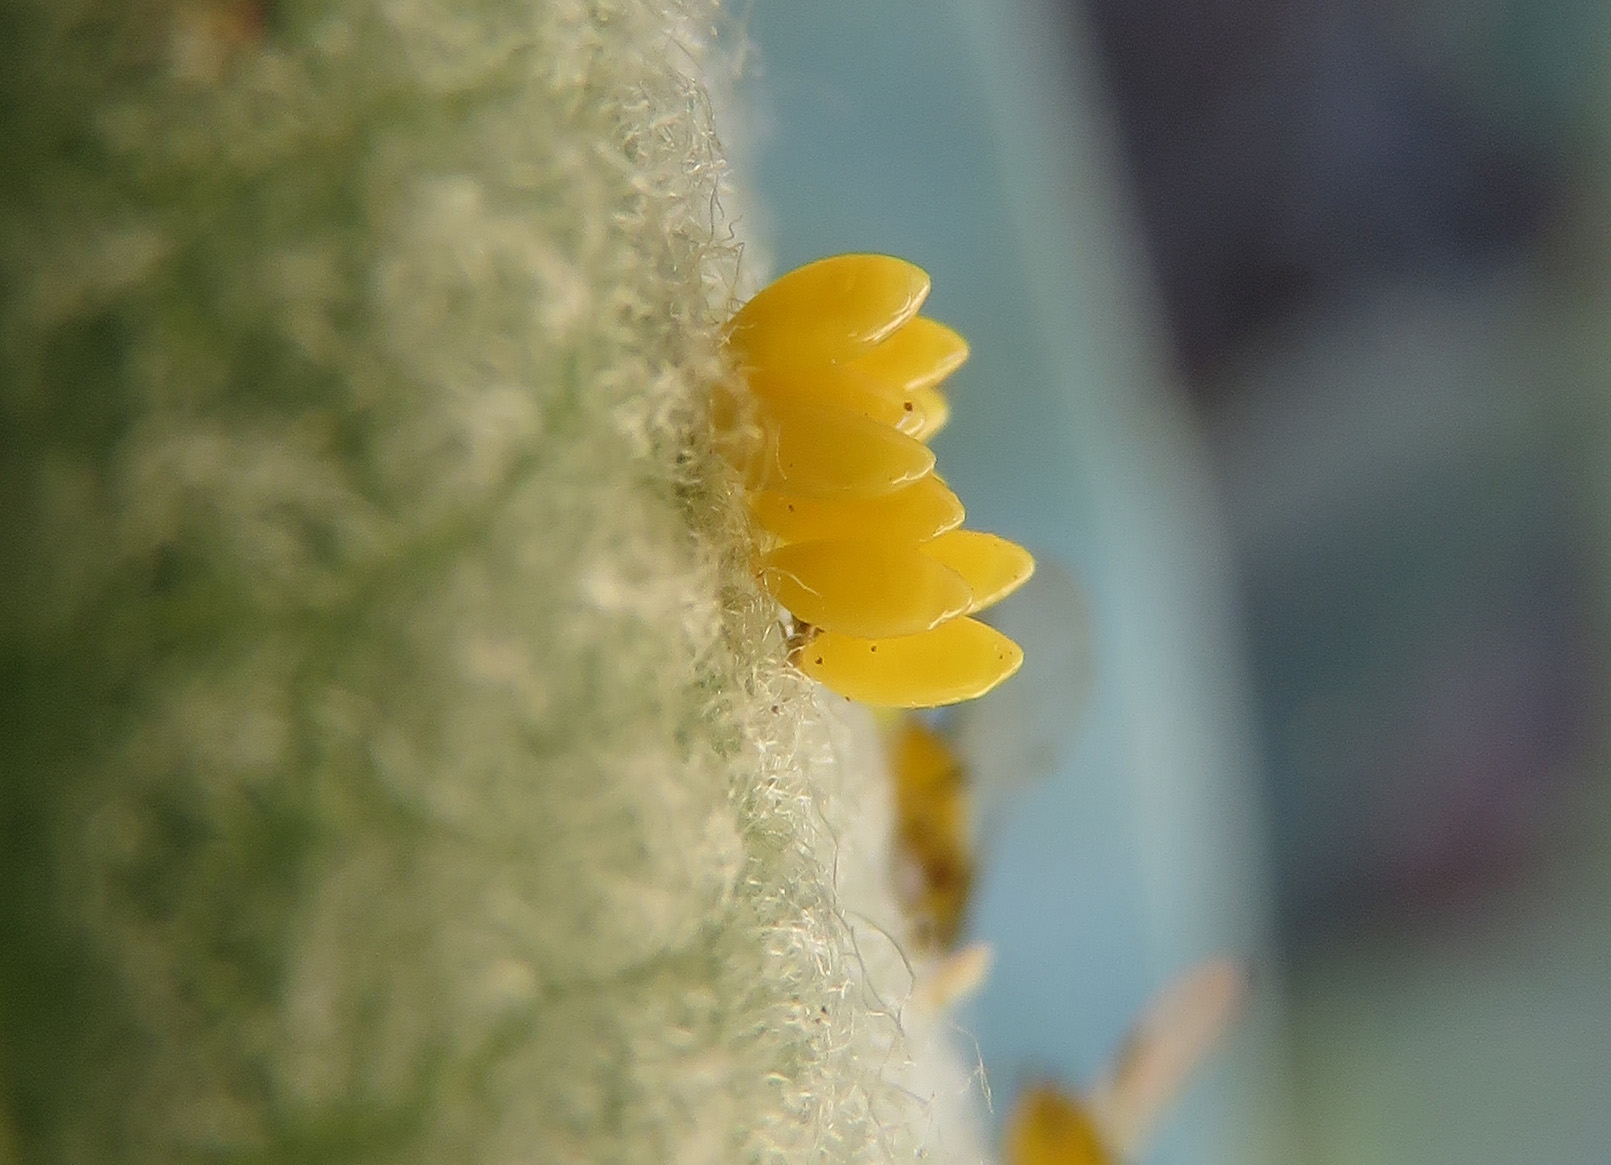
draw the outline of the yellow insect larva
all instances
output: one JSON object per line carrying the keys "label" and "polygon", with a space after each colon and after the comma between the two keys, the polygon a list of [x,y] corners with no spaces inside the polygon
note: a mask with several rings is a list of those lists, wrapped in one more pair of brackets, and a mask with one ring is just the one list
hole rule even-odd
{"label": "yellow insect larva", "polygon": [[921,551],[959,574],[967,581],[974,595],[974,603],[969,609],[970,613],[988,607],[1019,588],[1033,575],[1035,563],[1032,555],[1022,547],[996,535],[981,531],[954,529],[924,544]]}
{"label": "yellow insect larva", "polygon": [[938,385],[967,360],[970,350],[965,340],[953,330],[931,319],[916,316],[875,348],[855,360],[848,366],[907,395]]}
{"label": "yellow insect larva", "polygon": [[919,944],[944,949],[955,944],[972,887],[974,864],[965,771],[949,743],[913,717],[905,717],[892,738],[889,761],[895,814],[895,850],[900,867],[896,882]]}
{"label": "yellow insect larva", "polygon": [[853,537],[913,544],[926,541],[961,525],[965,515],[963,504],[936,474],[931,473],[889,494],[869,499],[824,500],[767,490],[756,493],[751,497],[751,512],[760,525],[785,542]]}
{"label": "yellow insect larva", "polygon": [[913,411],[921,415],[922,423],[910,432],[918,440],[927,442],[945,427],[950,417],[950,407],[948,399],[938,388],[931,387],[917,390],[909,398],[914,407]]}
{"label": "yellow insect larva", "polygon": [[795,651],[796,664],[803,672],[844,696],[875,707],[935,707],[979,697],[1012,675],[1022,665],[1023,653],[1015,643],[983,623],[962,616],[916,635],[896,638],[866,639],[825,631]]}
{"label": "yellow insect larva", "polygon": [[1090,1118],[1080,1103],[1051,1086],[1036,1086],[1020,1098],[1009,1120],[1004,1140],[1004,1160],[1010,1165],[1115,1165],[1115,1159],[1105,1146]]}
{"label": "yellow insect larva", "polygon": [[819,260],[786,274],[757,294],[736,313],[728,327],[728,341],[743,368],[824,367],[845,362],[868,352],[914,316],[929,292],[930,279],[920,268],[894,257],[871,254],[846,254]]}
{"label": "yellow insect larva", "polygon": [[836,540],[794,543],[778,548],[761,558],[757,573],[764,587],[798,618],[818,628],[861,638],[903,637],[926,631],[965,612],[970,606],[974,595],[960,575],[912,546],[863,540]]}
{"label": "yellow insect larva", "polygon": [[753,473],[755,485],[818,498],[868,498],[886,495],[929,474],[934,464],[934,455],[926,445],[887,426],[843,410],[783,401],[765,403],[759,412],[765,440]]}

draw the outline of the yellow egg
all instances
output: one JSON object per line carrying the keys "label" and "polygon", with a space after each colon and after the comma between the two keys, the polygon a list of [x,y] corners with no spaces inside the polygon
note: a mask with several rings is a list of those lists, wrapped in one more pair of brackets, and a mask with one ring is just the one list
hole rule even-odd
{"label": "yellow egg", "polygon": [[908,395],[940,383],[968,359],[969,348],[965,340],[950,328],[926,318],[916,316],[876,347],[853,361],[850,367],[871,377],[876,381]]}
{"label": "yellow egg", "polygon": [[974,602],[969,613],[988,607],[1016,590],[1034,574],[1034,558],[1022,547],[996,535],[981,531],[954,529],[924,544],[921,551],[942,563],[966,579],[974,595]]}
{"label": "yellow egg", "polygon": [[926,541],[960,525],[965,516],[962,503],[937,475],[931,473],[889,494],[874,498],[837,501],[817,499],[765,490],[752,496],[751,511],[760,525],[787,542],[853,537],[888,540],[910,544]]}
{"label": "yellow egg", "polygon": [[915,315],[929,291],[929,278],[921,269],[902,260],[883,255],[849,254],[823,259],[790,272],[765,288],[739,310],[728,326],[729,343],[741,368],[763,369],[795,365],[819,367],[850,361],[884,340]]}
{"label": "yellow egg", "polygon": [[929,474],[935,462],[932,451],[915,439],[865,417],[837,409],[786,402],[769,402],[759,411],[765,438],[758,460],[749,475],[754,485],[817,498],[870,498],[888,494]]}
{"label": "yellow egg", "polygon": [[957,940],[972,884],[974,867],[966,785],[962,763],[947,741],[913,717],[905,717],[894,733],[889,764],[894,793],[896,850],[903,862],[908,863],[913,876],[902,888],[918,941],[925,946],[947,949]]}
{"label": "yellow egg", "polygon": [[857,540],[794,542],[762,557],[757,572],[762,583],[793,615],[816,627],[864,638],[907,636],[926,631],[968,609],[973,595],[962,577],[912,546]]}
{"label": "yellow egg", "polygon": [[797,650],[794,657],[799,669],[841,695],[875,707],[935,707],[978,697],[1012,675],[1022,663],[1022,651],[1009,639],[983,623],[959,617],[920,634],[896,638],[866,639],[824,631]]}
{"label": "yellow egg", "polygon": [[1092,1121],[1078,1101],[1051,1087],[1039,1086],[1029,1090],[1019,1100],[1007,1122],[1004,1141],[1004,1160],[1007,1165],[1115,1165],[1115,1159],[1104,1146]]}
{"label": "yellow egg", "polygon": [[745,379],[757,396],[769,401],[789,401],[833,407],[856,413],[883,424],[910,433],[927,423],[916,401],[846,366],[815,367],[795,364],[748,371]]}
{"label": "yellow egg", "polygon": [[947,397],[937,388],[930,387],[918,390],[911,395],[910,400],[916,406],[914,410],[922,415],[922,424],[910,434],[917,439],[925,442],[931,439],[946,426],[950,417],[950,407]]}

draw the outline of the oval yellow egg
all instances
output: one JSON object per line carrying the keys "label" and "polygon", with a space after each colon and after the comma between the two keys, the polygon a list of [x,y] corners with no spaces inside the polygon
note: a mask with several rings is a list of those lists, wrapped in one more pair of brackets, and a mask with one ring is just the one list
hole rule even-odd
{"label": "oval yellow egg", "polygon": [[866,639],[825,631],[797,650],[794,660],[802,671],[841,695],[875,707],[933,707],[959,702],[984,694],[1017,671],[1022,662],[1022,650],[1008,638],[984,624],[965,617],[951,620],[920,634],[898,638]]}
{"label": "oval yellow egg", "polygon": [[968,359],[969,347],[965,340],[953,330],[928,318],[914,317],[883,342],[851,363],[850,367],[903,394],[910,394],[939,384]]}
{"label": "oval yellow egg", "polygon": [[865,638],[915,635],[963,613],[972,602],[972,593],[959,575],[913,547],[858,540],[800,542],[776,549],[762,558],[757,572],[762,583],[779,602],[798,618],[822,629]]}
{"label": "oval yellow egg", "polygon": [[917,876],[908,891],[906,904],[919,942],[927,947],[945,949],[956,943],[973,882],[972,828],[969,821],[967,780],[959,757],[947,741],[915,718],[906,716],[894,734],[889,760],[896,822],[895,839],[901,858],[910,863]]}
{"label": "oval yellow egg", "polygon": [[929,278],[919,267],[894,257],[871,254],[850,254],[821,259],[790,272],[763,289],[739,310],[728,325],[728,340],[741,367],[756,369],[797,365],[818,367],[846,362],[870,350],[915,315],[929,291]]}
{"label": "oval yellow egg", "polygon": [[757,396],[769,401],[789,401],[843,409],[910,434],[926,422],[917,403],[901,393],[887,389],[863,374],[851,370],[849,366],[827,367],[789,365],[784,367],[752,370],[746,373],[747,382]]}
{"label": "oval yellow egg", "polygon": [[766,439],[753,484],[817,498],[881,497],[929,474],[935,462],[932,451],[915,439],[865,417],[842,410],[784,402],[770,402],[759,411]]}
{"label": "oval yellow egg", "polygon": [[1103,1144],[1093,1124],[1080,1102],[1047,1085],[1029,1089],[1019,1100],[1007,1123],[1004,1139],[1004,1159],[1007,1165],[1116,1165],[1114,1157]]}
{"label": "oval yellow egg", "polygon": [[1021,546],[999,536],[982,531],[954,529],[924,544],[921,552],[942,563],[966,579],[974,595],[974,603],[969,609],[970,613],[989,606],[1016,590],[1034,574],[1034,557]]}
{"label": "oval yellow egg", "polygon": [[751,510],[758,523],[785,542],[843,538],[886,540],[910,544],[926,541],[960,525],[965,516],[963,504],[936,474],[931,473],[882,497],[838,501],[817,499],[766,490],[752,496]]}

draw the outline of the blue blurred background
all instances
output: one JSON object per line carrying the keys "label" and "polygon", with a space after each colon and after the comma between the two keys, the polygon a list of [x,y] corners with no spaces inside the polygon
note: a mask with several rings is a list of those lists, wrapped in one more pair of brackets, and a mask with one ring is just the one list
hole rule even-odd
{"label": "blue blurred background", "polygon": [[1258,967],[1254,1012],[1168,1120],[1149,1161],[1480,1164],[1611,1162],[1611,831],[1604,744],[1611,519],[1611,6],[1593,0],[964,0],[867,4],[762,0],[748,11],[742,109],[730,148],[754,204],[744,230],[774,273],[835,251],[882,250],[919,262],[935,279],[928,311],[971,339],[974,356],[953,382],[954,421],[935,448],[974,525],[1010,535],[1067,566],[1084,590],[1092,657],[1090,686],[1060,704],[1056,771],[1018,795],[990,842],[968,933],[997,945],[996,973],[962,1022],[977,1037],[1001,1114],[1025,1081],[1090,1079],[1150,993],[1194,960],[1219,950],[1246,953]]}

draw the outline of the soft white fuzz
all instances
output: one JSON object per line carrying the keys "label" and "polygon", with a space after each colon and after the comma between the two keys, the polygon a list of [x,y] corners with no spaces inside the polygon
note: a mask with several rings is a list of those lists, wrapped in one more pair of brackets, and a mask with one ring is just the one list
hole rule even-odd
{"label": "soft white fuzz", "polygon": [[834,865],[854,807],[877,795],[875,758],[846,767],[849,732],[786,666],[775,611],[752,584],[739,508],[700,436],[738,263],[718,198],[723,166],[699,76],[715,14],[700,3],[417,0],[16,0],[0,16],[0,427],[0,716],[0,1152],[40,1161],[859,1161],[911,1156],[967,1085],[942,1047],[936,1068],[913,1064],[900,1020],[901,973],[870,983],[851,934],[899,927],[885,895],[853,912],[835,896]]}

